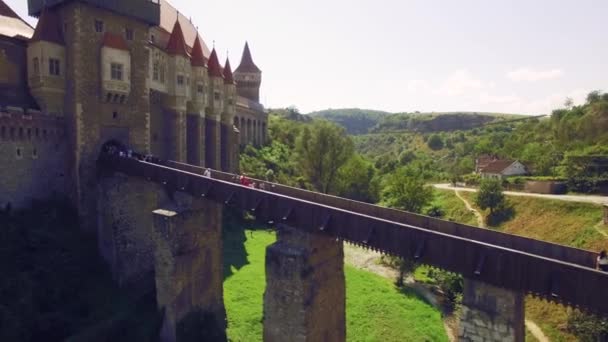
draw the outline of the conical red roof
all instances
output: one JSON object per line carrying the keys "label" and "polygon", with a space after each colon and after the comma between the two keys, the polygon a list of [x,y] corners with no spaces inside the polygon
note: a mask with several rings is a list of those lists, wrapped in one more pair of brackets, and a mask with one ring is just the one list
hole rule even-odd
{"label": "conical red roof", "polygon": [[203,51],[201,43],[198,34],[195,39],[194,44],[192,48],[191,61],[191,65],[197,67],[204,67],[207,65],[207,61],[203,53]]}
{"label": "conical red roof", "polygon": [[214,48],[211,53],[208,63],[208,72],[210,77],[216,77],[223,78],[222,68],[221,68],[215,48]]}
{"label": "conical red roof", "polygon": [[237,69],[234,71],[239,72],[246,72],[261,73],[261,70],[257,67],[253,61],[249,47],[247,41],[245,45],[245,46],[241,60],[241,62]]}
{"label": "conical red roof", "polygon": [[64,45],[63,35],[62,35],[59,16],[53,11],[44,8],[42,12],[39,20],[36,27],[33,35],[31,39],[32,42],[39,41],[45,41],[55,43],[60,45]]}
{"label": "conical red roof", "polygon": [[225,66],[223,72],[225,83],[226,84],[235,84],[233,74],[230,63],[228,58],[227,57],[225,64]]}
{"label": "conical red roof", "polygon": [[188,58],[188,53],[182,29],[180,24],[178,20],[176,20],[170,37],[166,49],[168,54],[173,55],[181,55]]}

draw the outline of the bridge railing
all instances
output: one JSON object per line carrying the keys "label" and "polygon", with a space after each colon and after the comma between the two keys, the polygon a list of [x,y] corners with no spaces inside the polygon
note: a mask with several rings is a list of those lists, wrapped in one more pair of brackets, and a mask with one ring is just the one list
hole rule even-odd
{"label": "bridge railing", "polygon": [[203,177],[199,174],[141,161],[109,155],[101,155],[100,166],[110,171],[124,173],[131,176],[144,178],[150,181],[163,184],[170,190],[186,192],[193,196],[206,198],[243,209],[255,211],[256,216],[272,222],[285,224],[310,233],[324,234],[386,253],[405,258],[413,258],[424,264],[428,264],[497,286],[539,296],[549,300],[608,316],[608,274],[586,267],[436,231],[313,202],[277,193],[243,186],[227,180]]}
{"label": "bridge railing", "polygon": [[[315,192],[264,181],[256,179],[251,179],[257,183],[263,183],[266,190],[292,197],[296,197],[305,200],[355,212],[392,221],[399,222],[469,239],[475,240],[490,244],[518,250],[587,267],[594,267],[598,254],[594,252],[516,235],[476,227],[394,209]],[[168,160],[167,166],[194,173],[202,174],[205,169],[200,167]],[[212,171],[212,176],[229,182],[234,175],[218,171]]]}

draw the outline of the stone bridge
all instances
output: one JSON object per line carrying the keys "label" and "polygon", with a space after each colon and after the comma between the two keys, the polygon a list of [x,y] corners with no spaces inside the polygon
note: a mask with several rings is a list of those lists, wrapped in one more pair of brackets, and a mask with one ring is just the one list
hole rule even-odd
{"label": "stone bridge", "polygon": [[276,184],[266,184],[265,190],[250,188],[234,183],[232,174],[213,172],[212,178],[202,177],[203,168],[175,162],[152,163],[103,153],[98,160],[99,185],[98,218],[99,249],[111,265],[115,279],[123,285],[136,284],[155,288],[159,308],[165,313],[161,335],[163,341],[175,341],[179,323],[190,314],[201,312],[212,318],[216,329],[223,331],[226,324],[222,290],[221,216],[223,208],[232,207],[253,213],[257,220],[277,227],[277,242],[268,247],[266,255],[266,289],[264,297],[264,341],[345,341],[345,283],[343,271],[343,241],[461,274],[465,277],[464,305],[459,334],[461,341],[524,341],[524,296],[529,294],[608,317],[608,274],[594,270],[596,253],[478,228]]}

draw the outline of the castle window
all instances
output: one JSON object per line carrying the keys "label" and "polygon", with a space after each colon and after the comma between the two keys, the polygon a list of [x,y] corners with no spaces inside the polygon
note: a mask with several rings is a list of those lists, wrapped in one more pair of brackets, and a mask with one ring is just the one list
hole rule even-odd
{"label": "castle window", "polygon": [[37,149],[35,147],[32,151],[32,157],[33,159],[37,159],[38,157]]}
{"label": "castle window", "polygon": [[22,151],[20,147],[17,147],[16,150],[16,158],[18,159],[22,159],[23,155],[22,157]]}
{"label": "castle window", "polygon": [[221,100],[220,99],[220,94],[219,92],[215,92],[214,95],[214,99],[217,101]]}
{"label": "castle window", "polygon": [[233,105],[233,99],[231,98],[228,99],[228,104],[231,105]]}
{"label": "castle window", "polygon": [[113,119],[117,119],[118,117],[118,112],[114,111],[112,114]]}
{"label": "castle window", "polygon": [[203,94],[204,92],[204,86],[201,84],[200,83],[197,87],[197,91],[199,94]]}
{"label": "castle window", "polygon": [[123,79],[123,65],[118,63],[112,63],[111,66],[111,79],[116,80],[122,81]]}
{"label": "castle window", "polygon": [[35,130],[35,134],[36,138],[39,138],[39,128],[36,128]]}
{"label": "castle window", "polygon": [[165,82],[165,68],[166,67],[162,66],[160,68],[160,82],[164,84]]}
{"label": "castle window", "polygon": [[37,76],[38,76],[40,72],[40,68],[39,61],[38,57],[34,57],[36,58],[33,58],[33,74]]}
{"label": "castle window", "polygon": [[60,64],[60,63],[59,59],[51,58],[49,58],[49,73],[50,75],[59,76],[61,75]]}
{"label": "castle window", "polygon": [[20,127],[19,130],[19,139],[23,139],[24,137],[24,131],[22,127]]}
{"label": "castle window", "polygon": [[125,31],[125,36],[126,40],[130,40],[129,41],[133,40],[133,30],[129,28],[126,28]]}
{"label": "castle window", "polygon": [[160,68],[159,63],[158,61],[154,61],[153,66],[153,79],[154,81],[158,81],[159,79]]}
{"label": "castle window", "polygon": [[154,43],[155,42],[155,38],[154,34],[151,34],[150,39],[150,41]]}
{"label": "castle window", "polygon": [[31,140],[31,134],[32,136],[31,128],[28,128],[27,130],[27,134],[28,140]]}
{"label": "castle window", "polygon": [[177,85],[179,86],[183,86],[184,84],[184,76],[182,75],[178,75],[177,78]]}
{"label": "castle window", "polygon": [[104,25],[103,21],[99,20],[95,20],[94,27],[95,25],[95,31],[98,33],[100,33],[104,31]]}

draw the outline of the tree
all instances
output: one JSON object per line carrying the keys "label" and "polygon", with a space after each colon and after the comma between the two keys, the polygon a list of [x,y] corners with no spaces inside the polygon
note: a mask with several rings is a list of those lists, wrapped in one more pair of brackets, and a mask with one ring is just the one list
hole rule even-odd
{"label": "tree", "polygon": [[504,197],[501,181],[500,179],[485,179],[481,181],[480,188],[477,194],[476,203],[482,210],[489,209],[490,211],[490,215],[493,215],[496,210],[500,208],[505,206],[505,195]]}
{"label": "tree", "polygon": [[427,142],[427,144],[431,149],[436,150],[440,150],[444,147],[444,143],[440,135],[436,134],[432,134],[429,138]]}
{"label": "tree", "polygon": [[392,174],[388,178],[383,195],[384,200],[389,206],[416,213],[420,213],[424,207],[428,205],[432,200],[434,195],[432,187],[426,185],[420,171],[411,167],[402,167]]}
{"label": "tree", "polygon": [[346,164],[339,169],[339,174],[336,192],[340,196],[359,201],[371,203],[377,202],[378,196],[378,183],[375,177],[375,169],[371,162],[367,160],[359,154],[355,154]]}
{"label": "tree", "polygon": [[313,186],[316,190],[325,193],[334,193],[337,189],[336,182],[337,184],[338,170],[353,156],[354,150],[354,145],[352,139],[348,136],[343,128],[324,120],[316,120],[310,125],[303,128],[296,141],[296,150],[298,161],[304,176]]}

